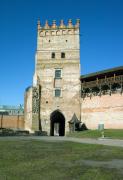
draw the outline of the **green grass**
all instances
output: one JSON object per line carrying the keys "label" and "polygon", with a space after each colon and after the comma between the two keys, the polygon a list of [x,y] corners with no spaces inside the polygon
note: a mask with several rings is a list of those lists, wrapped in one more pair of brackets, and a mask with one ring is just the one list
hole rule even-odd
{"label": "green grass", "polygon": [[95,145],[83,144],[68,142],[50,142],[31,140],[6,140],[5,141],[3,137],[0,141],[0,180],[5,180],[3,179],[12,180],[70,180],[91,180],[89,179],[98,180],[120,180],[123,176],[122,169],[118,168],[112,168],[108,166],[102,166],[96,167],[91,164],[86,165],[83,161],[89,160],[98,162],[109,161],[115,159],[119,160],[123,160],[123,149],[116,147],[111,147],[100,145]]}
{"label": "green grass", "polygon": [[[88,130],[84,131],[77,132],[71,133],[70,132],[67,136],[71,137],[84,138],[100,138],[102,136],[101,132],[103,131],[95,130]],[[112,129],[106,129],[108,130],[104,130],[104,136],[108,138],[119,139],[123,139],[123,130],[119,129],[116,130]]]}

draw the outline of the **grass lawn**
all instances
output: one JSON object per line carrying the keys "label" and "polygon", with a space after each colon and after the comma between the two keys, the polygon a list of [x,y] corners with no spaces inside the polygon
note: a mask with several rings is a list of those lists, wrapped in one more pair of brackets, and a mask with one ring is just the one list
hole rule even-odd
{"label": "grass lawn", "polygon": [[[85,130],[87,131],[83,131],[71,133],[66,136],[72,137],[83,138],[97,138],[101,137],[101,131],[97,130]],[[123,139],[123,130],[119,129],[116,130],[112,129],[106,129],[108,130],[104,130],[104,136],[108,138],[119,139]]]}
{"label": "grass lawn", "polygon": [[[123,171],[122,173],[123,166],[123,148],[105,146],[101,145],[95,145],[83,144],[68,142],[49,142],[34,140],[20,140],[19,138],[15,140],[9,140],[2,138],[0,141],[0,180],[114,180],[118,180],[123,179]],[[114,162],[111,160],[115,160]]]}

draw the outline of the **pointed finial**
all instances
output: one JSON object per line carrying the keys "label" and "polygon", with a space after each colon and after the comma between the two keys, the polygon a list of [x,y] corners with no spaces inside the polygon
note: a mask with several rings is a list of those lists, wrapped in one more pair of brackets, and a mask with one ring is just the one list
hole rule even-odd
{"label": "pointed finial", "polygon": [[68,21],[68,27],[73,27],[72,20],[70,18]]}
{"label": "pointed finial", "polygon": [[46,20],[44,28],[48,29],[49,27],[48,20]]}
{"label": "pointed finial", "polygon": [[65,27],[64,22],[63,20],[60,20],[60,28],[64,28]]}
{"label": "pointed finial", "polygon": [[53,20],[52,27],[52,28],[56,28],[57,27],[56,24],[56,20]]}
{"label": "pointed finial", "polygon": [[38,19],[37,24],[38,31],[41,27],[40,20],[41,19]]}
{"label": "pointed finial", "polygon": [[75,27],[80,27],[80,19],[78,19],[77,18]]}

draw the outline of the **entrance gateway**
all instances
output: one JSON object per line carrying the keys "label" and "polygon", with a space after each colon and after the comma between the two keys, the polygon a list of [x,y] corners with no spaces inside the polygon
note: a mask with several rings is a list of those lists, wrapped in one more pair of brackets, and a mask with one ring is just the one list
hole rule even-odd
{"label": "entrance gateway", "polygon": [[63,114],[58,110],[57,110],[53,112],[52,113],[50,117],[50,135],[52,136],[56,136],[54,135],[59,136],[64,136],[65,134],[65,118]]}

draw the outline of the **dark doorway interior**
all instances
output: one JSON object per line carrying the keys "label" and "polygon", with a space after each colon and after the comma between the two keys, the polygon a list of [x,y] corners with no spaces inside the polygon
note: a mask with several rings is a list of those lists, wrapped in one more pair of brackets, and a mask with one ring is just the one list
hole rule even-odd
{"label": "dark doorway interior", "polygon": [[64,136],[65,134],[65,119],[63,114],[58,110],[54,111],[51,115],[50,120],[51,121],[50,124],[51,122],[50,129],[50,135],[52,136],[56,135],[60,136]]}

